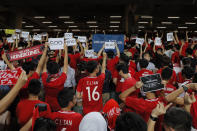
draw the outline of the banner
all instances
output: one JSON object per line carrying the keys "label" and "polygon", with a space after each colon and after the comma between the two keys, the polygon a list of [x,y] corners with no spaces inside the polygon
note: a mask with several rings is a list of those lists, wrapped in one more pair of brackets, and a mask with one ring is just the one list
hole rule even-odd
{"label": "banner", "polygon": [[164,87],[163,83],[162,85],[161,83],[161,79],[160,74],[153,74],[155,75],[151,75],[145,76],[140,78],[143,84],[142,90],[144,91],[142,92],[151,92],[163,89]]}
{"label": "banner", "polygon": [[48,39],[50,50],[55,50],[64,49],[64,38],[50,38]]}
{"label": "banner", "polygon": [[[118,45],[118,47],[121,53],[122,52],[124,51],[124,35],[122,34],[105,34],[107,35],[101,34],[95,34],[93,36],[92,43],[92,47],[96,53],[97,52],[102,48],[103,44],[105,44],[105,42],[116,42]],[[115,52],[116,50],[114,49],[113,51]],[[106,51],[108,50],[106,49],[105,49]]]}
{"label": "banner", "polygon": [[36,55],[41,55],[44,48],[44,45],[39,45],[37,46],[36,46],[29,48],[17,51],[7,53],[7,57],[9,61],[14,61],[27,58],[29,57],[38,56]]}
{"label": "banner", "polygon": [[0,85],[15,85],[16,84],[19,77],[22,71],[23,70],[0,70]]}
{"label": "banner", "polygon": [[8,34],[15,34],[15,29],[5,29],[5,33]]}

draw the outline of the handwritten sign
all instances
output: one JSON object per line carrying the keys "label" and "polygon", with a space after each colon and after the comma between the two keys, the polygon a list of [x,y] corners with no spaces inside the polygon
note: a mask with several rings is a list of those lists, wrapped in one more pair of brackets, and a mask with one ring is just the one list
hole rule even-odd
{"label": "handwritten sign", "polygon": [[86,57],[90,58],[94,56],[94,50],[85,50],[85,57]]}
{"label": "handwritten sign", "polygon": [[9,61],[14,61],[27,58],[29,57],[38,56],[36,55],[41,55],[42,53],[42,51],[44,47],[43,45],[37,45],[39,46],[35,46],[30,48],[25,49],[12,52],[7,53],[7,57]]}
{"label": "handwritten sign", "polygon": [[73,38],[73,33],[65,33],[64,36],[65,39],[69,39]]}
{"label": "handwritten sign", "polygon": [[73,46],[77,44],[76,41],[76,39],[72,38],[71,39],[67,39],[66,42],[67,46]]}
{"label": "handwritten sign", "polygon": [[16,84],[19,77],[22,71],[23,70],[0,70],[0,85],[15,85]]}
{"label": "handwritten sign", "polygon": [[161,83],[161,79],[160,74],[155,74],[146,76],[140,78],[143,84],[142,90],[144,91],[142,92],[151,92],[159,90],[164,89],[164,85],[162,84]]}
{"label": "handwritten sign", "polygon": [[173,37],[174,39],[173,33],[167,33],[167,41],[173,41]]}
{"label": "handwritten sign", "polygon": [[78,36],[78,40],[81,42],[86,42],[86,40],[87,40],[85,36]]}
{"label": "handwritten sign", "polygon": [[157,37],[155,39],[155,45],[160,46],[162,45],[161,38]]}
{"label": "handwritten sign", "polygon": [[48,40],[50,49],[53,50],[65,49],[64,48],[64,38],[49,38]]}
{"label": "handwritten sign", "polygon": [[42,39],[42,35],[38,34],[33,36],[33,40],[41,41]]}
{"label": "handwritten sign", "polygon": [[136,43],[142,45],[143,45],[144,41],[144,38],[136,38]]}
{"label": "handwritten sign", "polygon": [[29,36],[29,32],[22,31],[21,33],[21,37],[24,38],[28,38]]}
{"label": "handwritten sign", "polygon": [[113,42],[105,42],[105,49],[115,49],[115,43]]}

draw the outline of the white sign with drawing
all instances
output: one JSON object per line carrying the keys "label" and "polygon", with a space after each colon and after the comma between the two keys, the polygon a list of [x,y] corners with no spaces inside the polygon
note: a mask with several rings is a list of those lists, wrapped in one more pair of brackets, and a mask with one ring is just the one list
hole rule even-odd
{"label": "white sign with drawing", "polygon": [[51,50],[55,50],[64,49],[64,38],[49,38],[48,40],[49,46]]}
{"label": "white sign with drawing", "polygon": [[142,45],[144,42],[144,38],[136,38],[136,43]]}
{"label": "white sign with drawing", "polygon": [[173,37],[174,39],[173,33],[167,33],[167,41],[173,41]]}
{"label": "white sign with drawing", "polygon": [[66,42],[67,46],[73,46],[77,44],[76,41],[76,39],[72,38],[71,39],[67,39]]}

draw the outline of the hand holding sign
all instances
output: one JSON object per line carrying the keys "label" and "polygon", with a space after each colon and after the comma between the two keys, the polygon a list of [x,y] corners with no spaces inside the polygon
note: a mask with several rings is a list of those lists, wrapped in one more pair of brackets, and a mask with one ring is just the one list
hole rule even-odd
{"label": "hand holding sign", "polygon": [[167,33],[167,41],[173,41],[174,37],[172,31],[171,33]]}
{"label": "hand holding sign", "polygon": [[50,49],[53,50],[57,50],[65,48],[64,47],[64,38],[49,38],[48,40]]}
{"label": "hand holding sign", "polygon": [[115,49],[115,42],[105,42],[105,49]]}

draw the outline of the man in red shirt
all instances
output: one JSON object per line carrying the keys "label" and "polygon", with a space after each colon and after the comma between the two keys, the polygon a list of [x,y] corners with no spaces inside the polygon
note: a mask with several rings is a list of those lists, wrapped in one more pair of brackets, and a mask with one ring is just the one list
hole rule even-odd
{"label": "man in red shirt", "polygon": [[[63,70],[61,76],[59,73],[59,65],[55,62],[51,62],[45,63],[44,68],[42,75],[42,81],[44,86],[45,94],[45,101],[50,105],[52,110],[55,111],[61,110],[60,109],[61,107],[59,105],[57,101],[57,96],[59,92],[60,91],[64,88],[64,84],[66,80],[67,77],[66,72],[67,74],[68,59],[67,50],[67,46],[64,46],[65,51],[64,62]],[[47,65],[45,64],[47,63]]]}
{"label": "man in red shirt", "polygon": [[50,114],[51,112],[51,110],[48,104],[39,100],[39,96],[38,98],[41,89],[41,85],[40,81],[36,79],[32,79],[29,83],[28,88],[27,87],[29,94],[28,99],[21,100],[18,104],[16,110],[16,115],[18,119],[18,122],[20,125],[21,126],[25,125],[32,116],[33,115],[33,111],[35,107],[36,104],[43,103],[47,104],[47,111],[42,112],[46,115]]}
{"label": "man in red shirt", "polygon": [[89,61],[87,64],[87,71],[90,73],[88,77],[82,78],[79,82],[77,88],[77,98],[80,99],[82,98],[83,112],[85,114],[89,113],[94,111],[99,112],[101,111],[103,106],[102,99],[102,90],[105,78],[105,74],[106,58],[106,53],[103,53],[103,60],[101,72],[101,75],[97,76],[97,74],[99,71],[99,66],[97,62],[95,61]]}
{"label": "man in red shirt", "polygon": [[143,77],[144,76],[153,74],[153,72],[149,70],[146,69],[148,65],[148,61],[145,59],[141,59],[139,62],[139,63],[141,70],[138,72],[136,72],[135,77],[136,80],[139,81],[140,81],[140,77]]}
{"label": "man in red shirt", "polygon": [[79,125],[82,119],[82,115],[78,113],[72,111],[72,109],[75,105],[77,100],[74,91],[72,89],[64,88],[63,90],[58,93],[58,102],[61,107],[61,109],[60,111],[51,113],[50,118],[55,121],[55,122],[57,126],[57,130],[55,131],[60,131],[64,130],[69,131],[78,131],[79,129]]}

